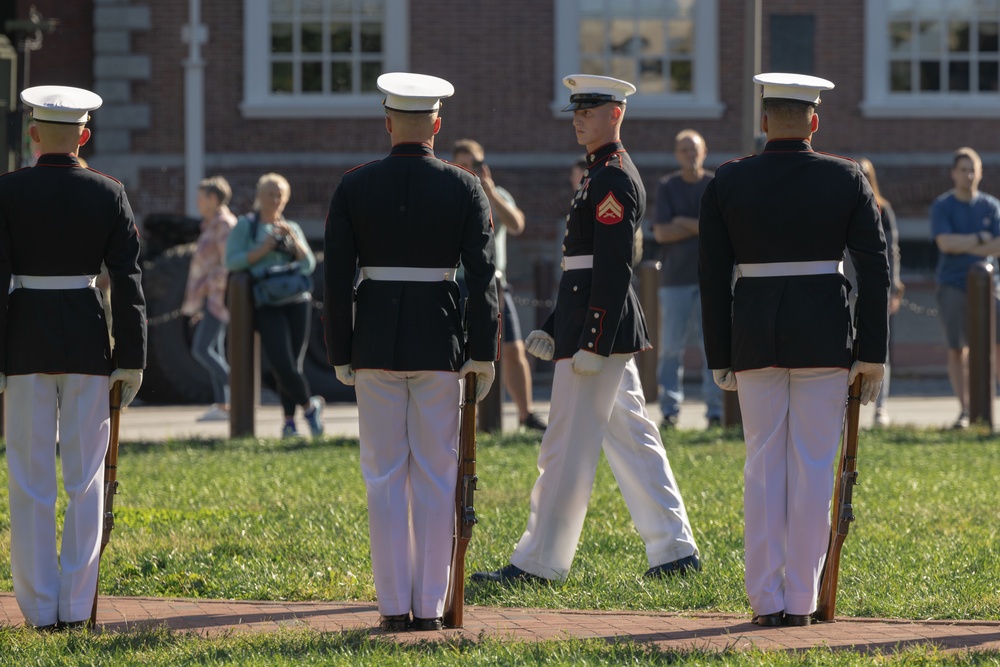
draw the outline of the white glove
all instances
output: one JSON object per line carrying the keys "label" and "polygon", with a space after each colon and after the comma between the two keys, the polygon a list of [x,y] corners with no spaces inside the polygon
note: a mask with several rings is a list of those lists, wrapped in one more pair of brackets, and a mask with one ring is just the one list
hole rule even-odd
{"label": "white glove", "polygon": [[737,391],[737,380],[734,373],[731,368],[727,368],[723,369],[712,369],[713,378],[716,384],[722,389],[726,391]]}
{"label": "white glove", "polygon": [[133,401],[142,383],[143,371],[140,369],[116,369],[110,376],[109,381],[111,385],[118,381],[122,382],[121,408],[124,409]]}
{"label": "white glove", "polygon": [[7,382],[7,378],[5,374],[1,373],[0,374],[0,394],[2,394],[6,387]]}
{"label": "white glove", "polygon": [[525,350],[534,356],[545,361],[552,360],[554,353],[554,338],[546,332],[541,330],[532,330],[525,339]]}
{"label": "white glove", "polygon": [[589,376],[596,375],[601,371],[606,357],[584,350],[578,350],[572,358],[572,368],[573,372],[579,375]]}
{"label": "white glove", "polygon": [[356,381],[356,376],[351,364],[346,364],[344,365],[334,366],[335,373],[338,380],[343,384],[347,386],[354,386]]}
{"label": "white glove", "polygon": [[475,373],[476,377],[476,399],[477,403],[482,401],[488,393],[495,377],[495,371],[493,362],[477,361],[470,359],[464,363],[459,372],[460,376],[463,378],[470,372]]}
{"label": "white glove", "polygon": [[885,364],[860,361],[855,361],[852,365],[848,377],[848,385],[850,386],[855,381],[856,377],[860,374],[862,378],[860,398],[862,404],[866,405],[870,402],[875,400],[879,392],[884,375],[885,369]]}

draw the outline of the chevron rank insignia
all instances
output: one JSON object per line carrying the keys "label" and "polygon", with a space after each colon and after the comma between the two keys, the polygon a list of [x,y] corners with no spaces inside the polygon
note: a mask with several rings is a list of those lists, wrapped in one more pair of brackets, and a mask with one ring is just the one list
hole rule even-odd
{"label": "chevron rank insignia", "polygon": [[599,204],[597,208],[597,220],[604,224],[612,225],[623,221],[623,207],[620,203],[610,191]]}

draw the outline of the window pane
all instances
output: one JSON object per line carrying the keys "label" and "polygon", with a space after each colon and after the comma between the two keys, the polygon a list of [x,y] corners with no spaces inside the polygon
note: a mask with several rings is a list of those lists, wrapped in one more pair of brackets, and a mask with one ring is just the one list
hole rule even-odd
{"label": "window pane", "polygon": [[271,10],[272,16],[289,17],[293,10],[293,0],[271,0]]}
{"label": "window pane", "polygon": [[361,15],[367,18],[382,18],[384,14],[384,0],[361,0]]}
{"label": "window pane", "polygon": [[977,6],[977,11],[982,15],[984,14],[995,13],[1000,10],[1000,0],[978,0],[976,4]]}
{"label": "window pane", "polygon": [[293,72],[291,63],[271,63],[271,91],[274,93],[293,93]]}
{"label": "window pane", "polygon": [[604,16],[604,0],[580,0],[580,12],[581,16]]}
{"label": "window pane", "polygon": [[309,16],[310,18],[322,16],[323,0],[301,0],[302,7],[300,12],[305,16]]}
{"label": "window pane", "polygon": [[968,61],[955,61],[948,64],[949,78],[948,89],[951,91],[961,91],[966,92],[970,90],[970,65]]}
{"label": "window pane", "polygon": [[588,74],[605,75],[604,62],[603,58],[597,57],[583,57],[580,61],[581,73]]}
{"label": "window pane", "polygon": [[980,62],[978,66],[979,79],[978,86],[979,91],[988,92],[997,92],[1000,88],[998,77],[1000,77],[1000,64],[997,62]]}
{"label": "window pane", "polygon": [[322,63],[318,62],[306,62],[301,64],[301,80],[302,92],[310,93],[322,92],[323,88],[323,80]]}
{"label": "window pane", "polygon": [[609,70],[606,75],[631,82],[635,80],[636,76],[636,62],[633,58],[614,57],[610,59]]}
{"label": "window pane", "polygon": [[890,46],[892,53],[909,53],[912,45],[912,24],[908,21],[903,22],[893,22],[889,24]]}
{"label": "window pane", "polygon": [[692,92],[692,65],[691,61],[672,61],[670,64],[671,92]]}
{"label": "window pane", "polygon": [[890,64],[890,89],[894,92],[907,92],[912,90],[911,71],[911,63],[908,61],[892,61]]}
{"label": "window pane", "polygon": [[978,51],[981,53],[998,53],[998,34],[1000,34],[1000,23],[993,21],[979,22],[978,38]]}
{"label": "window pane", "polygon": [[588,19],[581,21],[580,29],[580,48],[582,54],[595,55],[602,55],[604,50],[605,21],[596,19]]}
{"label": "window pane", "polygon": [[666,36],[664,30],[664,23],[660,20],[643,20],[638,23],[638,30],[641,54],[645,56],[655,55],[662,56],[666,54]]}
{"label": "window pane", "polygon": [[329,0],[331,11],[338,14],[351,14],[353,7],[353,0]]}
{"label": "window pane", "polygon": [[361,51],[367,53],[377,53],[382,51],[383,40],[382,37],[382,24],[373,22],[361,23]]}
{"label": "window pane", "polygon": [[293,52],[293,44],[292,23],[271,23],[271,53],[289,53]]}
{"label": "window pane", "polygon": [[920,61],[918,64],[920,91],[937,91],[941,90],[940,73],[941,64],[937,61]]}
{"label": "window pane", "polygon": [[670,21],[668,31],[670,42],[670,52],[674,54],[692,54],[694,50],[694,25],[693,21]]}
{"label": "window pane", "polygon": [[918,24],[918,30],[917,43],[919,52],[924,55],[932,55],[941,53],[942,41],[942,28],[941,23],[932,21],[923,21]]}
{"label": "window pane", "polygon": [[968,22],[962,21],[953,21],[949,23],[948,42],[948,51],[954,53],[968,53],[970,50],[970,26]]}
{"label": "window pane", "polygon": [[334,62],[330,64],[331,79],[330,92],[344,92],[348,93],[352,92],[351,63]]}
{"label": "window pane", "polygon": [[610,49],[613,54],[625,54],[630,55],[638,53],[639,43],[634,31],[634,22],[630,20],[611,20],[609,34],[610,42]]}
{"label": "window pane", "polygon": [[639,63],[639,79],[637,83],[637,88],[639,92],[649,94],[662,94],[667,92],[667,88],[664,73],[664,62],[660,59],[642,59]]}
{"label": "window pane", "polygon": [[382,72],[382,64],[380,60],[373,62],[365,62],[361,63],[361,92],[373,92],[377,91],[377,87],[376,82],[378,77]]}
{"label": "window pane", "polygon": [[352,27],[350,23],[331,23],[329,27],[330,35],[330,53],[350,53],[352,49]]}
{"label": "window pane", "polygon": [[322,27],[320,23],[303,23],[301,27],[301,51],[304,53],[321,53],[323,50]]}

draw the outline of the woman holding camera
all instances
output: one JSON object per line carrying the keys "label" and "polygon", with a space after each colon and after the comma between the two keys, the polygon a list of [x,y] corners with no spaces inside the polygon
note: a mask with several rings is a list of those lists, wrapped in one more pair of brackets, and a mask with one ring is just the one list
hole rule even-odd
{"label": "woman holding camera", "polygon": [[255,282],[255,322],[264,352],[275,374],[285,419],[281,437],[294,437],[298,435],[294,420],[296,405],[301,405],[312,436],[317,437],[323,434],[321,415],[323,400],[317,396],[310,397],[309,385],[302,368],[308,340],[312,305],[309,280],[303,279],[299,290],[278,299],[268,293],[265,283],[282,274],[287,285],[289,276],[299,273],[308,278],[315,268],[316,260],[299,225],[284,218],[283,211],[290,198],[290,186],[284,176],[269,172],[258,179],[253,213],[240,217],[228,240],[226,252],[226,264],[230,271],[249,271]]}

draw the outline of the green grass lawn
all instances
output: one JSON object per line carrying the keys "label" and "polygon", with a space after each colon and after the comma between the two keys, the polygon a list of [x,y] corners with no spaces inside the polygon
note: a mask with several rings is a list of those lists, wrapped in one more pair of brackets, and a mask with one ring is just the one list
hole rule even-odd
{"label": "green grass lawn", "polygon": [[[102,563],[101,594],[280,600],[374,600],[368,546],[366,506],[356,441],[331,439],[315,444],[259,440],[122,443],[115,529]],[[837,615],[912,618],[1000,619],[1000,489],[1000,440],[975,430],[962,433],[907,429],[862,433],[854,523],[842,559]],[[477,605],[750,613],[742,580],[742,442],[736,434],[718,431],[669,433],[666,444],[702,552],[703,573],[667,583],[644,580],[645,552],[608,466],[601,462],[579,551],[568,581],[550,586],[467,586],[467,603]],[[156,632],[112,636],[42,637],[11,629],[0,631],[0,664],[125,664],[122,659],[105,662],[98,656],[148,653],[143,664],[287,664],[305,664],[303,656],[354,655],[354,664],[421,664],[421,658],[445,665],[465,654],[488,651],[464,664],[539,664],[537,650],[557,664],[664,664],[677,659],[639,646],[586,642],[517,646],[488,641],[478,646],[440,645],[418,648],[356,636],[317,637],[291,633],[274,637],[197,640]],[[479,522],[469,549],[467,571],[504,566],[526,523],[529,491],[536,478],[537,435],[512,435],[499,439],[481,436],[478,463],[480,489],[476,497]],[[686,654],[696,664],[851,664],[852,654],[819,652],[794,656]],[[11,590],[9,563],[9,516],[6,493],[0,495],[0,590]],[[926,651],[908,651],[896,657],[908,664],[938,664],[945,657]],[[980,652],[957,664],[1000,664],[999,656]],[[50,660],[13,659],[19,650]],[[54,662],[68,650],[82,661]],[[0,467],[0,488],[6,486],[6,465]]]}

